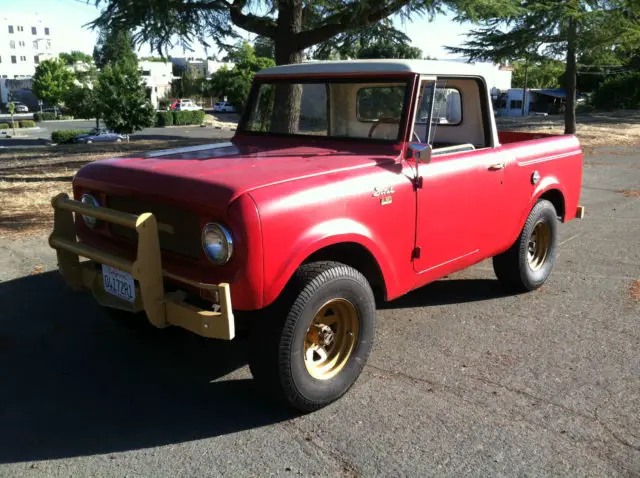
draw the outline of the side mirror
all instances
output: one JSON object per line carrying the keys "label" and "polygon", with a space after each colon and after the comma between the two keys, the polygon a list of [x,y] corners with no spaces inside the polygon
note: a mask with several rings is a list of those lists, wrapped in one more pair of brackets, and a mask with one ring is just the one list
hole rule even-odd
{"label": "side mirror", "polygon": [[431,161],[432,153],[432,149],[431,145],[427,144],[415,143],[409,143],[409,148],[412,152],[412,156],[414,160],[418,163],[423,163],[427,164]]}

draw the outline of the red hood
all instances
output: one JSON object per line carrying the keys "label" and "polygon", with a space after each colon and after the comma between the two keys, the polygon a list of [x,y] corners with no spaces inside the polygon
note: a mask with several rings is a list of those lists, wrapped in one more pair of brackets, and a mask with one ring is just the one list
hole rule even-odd
{"label": "red hood", "polygon": [[249,138],[245,140],[152,152],[139,157],[131,157],[102,160],[84,166],[77,174],[75,184],[103,191],[125,193],[166,199],[199,207],[228,205],[233,199],[246,192],[270,185],[357,168],[371,167],[384,162],[393,161],[399,154],[398,147],[387,144],[373,144],[351,143],[344,141],[308,140],[296,140],[277,138]]}

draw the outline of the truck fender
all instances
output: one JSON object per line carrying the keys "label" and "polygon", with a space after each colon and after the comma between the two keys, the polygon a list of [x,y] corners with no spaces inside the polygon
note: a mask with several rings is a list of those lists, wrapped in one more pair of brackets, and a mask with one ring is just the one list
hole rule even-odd
{"label": "truck fender", "polygon": [[513,244],[518,237],[523,228],[526,221],[531,211],[541,196],[550,191],[555,190],[559,191],[563,199],[563,201],[566,196],[564,188],[555,176],[545,176],[536,187],[531,196],[528,206],[524,209],[523,213],[519,219],[516,230],[511,234],[511,240],[509,244]]}
{"label": "truck fender", "polygon": [[361,246],[368,251],[377,264],[386,288],[391,284],[396,284],[396,271],[386,258],[390,257],[384,246],[384,242],[375,240],[370,231],[363,225],[350,219],[341,218],[326,221],[315,225],[306,231],[293,243],[297,244],[288,256],[289,260],[283,262],[278,270],[272,271],[267,275],[265,270],[264,292],[263,301],[264,306],[271,304],[280,294],[293,275],[297,268],[306,261],[309,257],[327,247],[347,243],[355,244]]}

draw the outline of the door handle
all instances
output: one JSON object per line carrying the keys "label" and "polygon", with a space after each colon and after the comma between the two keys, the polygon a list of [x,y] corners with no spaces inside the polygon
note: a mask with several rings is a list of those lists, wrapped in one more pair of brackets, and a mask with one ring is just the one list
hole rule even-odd
{"label": "door handle", "polygon": [[496,163],[489,166],[488,168],[490,171],[494,171],[504,169],[505,167],[505,163],[503,162],[499,162],[501,163]]}

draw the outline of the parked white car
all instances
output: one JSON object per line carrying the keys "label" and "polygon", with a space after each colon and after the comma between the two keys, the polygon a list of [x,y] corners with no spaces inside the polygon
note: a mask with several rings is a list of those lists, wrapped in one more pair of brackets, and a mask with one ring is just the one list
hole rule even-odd
{"label": "parked white car", "polygon": [[202,108],[196,104],[190,99],[181,99],[178,103],[175,108],[176,111],[186,111],[201,110]]}
{"label": "parked white car", "polygon": [[224,113],[233,113],[236,111],[234,106],[230,103],[225,101],[221,101],[214,104],[213,112]]}
{"label": "parked white car", "polygon": [[23,103],[19,102],[14,102],[15,108],[15,112],[18,113],[25,113],[29,112],[29,108]]}

